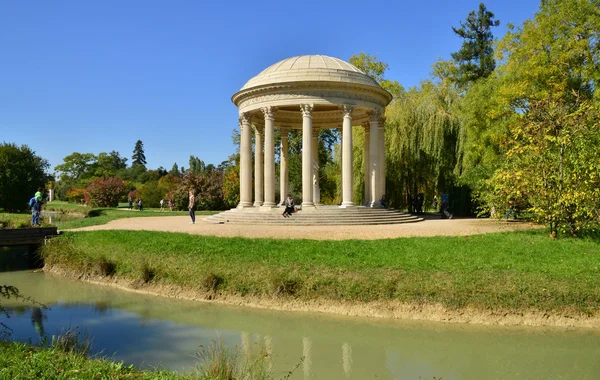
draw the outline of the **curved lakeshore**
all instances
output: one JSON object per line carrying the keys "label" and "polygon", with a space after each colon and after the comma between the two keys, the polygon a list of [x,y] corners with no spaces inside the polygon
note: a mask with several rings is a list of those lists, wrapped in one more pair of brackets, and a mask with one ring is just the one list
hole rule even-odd
{"label": "curved lakeshore", "polygon": [[597,281],[599,243],[593,240],[549,240],[543,231],[513,232],[470,236],[338,241],[289,240],[226,238],[148,231],[95,231],[67,233],[43,248],[47,272],[81,280],[139,292],[177,298],[281,310],[301,310],[359,316],[482,324],[572,326],[600,328],[600,287]]}
{"label": "curved lakeshore", "polygon": [[319,300],[280,299],[266,296],[241,296],[237,294],[216,294],[169,284],[149,284],[124,278],[83,275],[64,267],[53,266],[44,268],[45,273],[77,280],[96,285],[106,286],[137,293],[186,300],[282,311],[295,311],[340,314],[348,316],[458,323],[465,323],[485,325],[503,325],[577,327],[600,329],[600,315],[588,316],[576,312],[555,314],[532,309],[519,312],[511,310],[485,310],[469,307],[458,309],[451,309],[439,304],[410,304],[392,300],[384,300],[368,302],[357,302],[325,299]]}

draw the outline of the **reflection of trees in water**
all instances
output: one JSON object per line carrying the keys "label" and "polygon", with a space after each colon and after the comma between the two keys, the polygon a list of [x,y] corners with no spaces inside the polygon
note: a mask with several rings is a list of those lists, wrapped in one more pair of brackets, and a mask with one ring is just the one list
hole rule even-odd
{"label": "reflection of trees in water", "polygon": [[304,356],[303,367],[304,377],[306,378],[310,377],[310,372],[312,364],[311,355],[312,345],[312,341],[307,337],[303,337],[302,343],[303,347],[303,358]]}
{"label": "reflection of trees in water", "polygon": [[109,304],[107,302],[99,301],[100,302],[93,303],[92,306],[93,310],[99,314],[100,315],[105,315],[110,308]]}
{"label": "reflection of trees in water", "polygon": [[346,377],[350,377],[351,372],[352,360],[352,349],[350,345],[346,342],[342,344],[342,355],[343,369]]}
{"label": "reflection of trees in water", "polygon": [[42,340],[45,334],[45,332],[43,322],[45,320],[47,320],[47,316],[43,314],[43,310],[39,307],[33,307],[31,311],[31,320],[32,324],[38,333],[40,340]]}
{"label": "reflection of trees in water", "polygon": [[[273,366],[274,345],[272,336],[266,335],[262,337],[258,334],[253,335],[247,332],[240,332],[241,345],[240,345],[242,357],[247,361],[252,358],[252,345],[261,345],[261,339],[263,346],[260,348],[263,349],[266,358],[264,364],[267,373],[271,373]],[[302,364],[303,368],[303,378],[311,378],[313,362],[312,363],[313,340],[309,337],[303,337],[301,342],[302,354],[300,361],[292,370],[292,372]],[[352,371],[353,359],[352,346],[347,342],[341,344],[341,355],[343,371],[346,378],[350,378]]]}

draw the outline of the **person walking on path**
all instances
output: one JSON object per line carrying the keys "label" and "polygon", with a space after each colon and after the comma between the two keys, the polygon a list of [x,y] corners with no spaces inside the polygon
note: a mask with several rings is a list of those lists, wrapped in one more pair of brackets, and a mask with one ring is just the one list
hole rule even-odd
{"label": "person walking on path", "polygon": [[161,199],[160,202],[160,212],[164,212],[164,199]]}
{"label": "person walking on path", "polygon": [[138,201],[138,209],[139,211],[143,211],[143,203],[142,198],[139,198]]}
{"label": "person walking on path", "polygon": [[172,199],[169,199],[168,203],[170,211],[171,212],[173,211],[173,207],[174,205]]}
{"label": "person walking on path", "polygon": [[291,194],[288,194],[286,200],[284,201],[285,209],[282,215],[285,217],[290,217],[291,215],[294,211],[295,205],[293,198],[292,199]]}
{"label": "person walking on path", "polygon": [[189,193],[189,202],[188,207],[191,220],[190,224],[195,224],[195,198],[193,190],[190,190]]}
{"label": "person walking on path", "polygon": [[131,196],[129,196],[128,199],[128,209],[131,210],[133,209],[133,200]]}
{"label": "person walking on path", "polygon": [[506,219],[507,221],[512,214],[513,219],[517,219],[517,215],[515,209],[514,204],[512,200],[508,200],[508,208],[506,216]]}
{"label": "person walking on path", "polygon": [[444,216],[449,219],[452,219],[453,215],[448,211],[449,203],[448,195],[446,194],[442,194],[441,196],[441,200],[440,211],[442,215],[442,219]]}

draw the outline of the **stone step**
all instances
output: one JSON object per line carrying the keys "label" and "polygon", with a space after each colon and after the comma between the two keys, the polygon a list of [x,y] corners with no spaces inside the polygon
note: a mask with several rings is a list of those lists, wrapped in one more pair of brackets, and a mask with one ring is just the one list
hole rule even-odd
{"label": "stone step", "polygon": [[423,219],[410,214],[391,209],[376,209],[360,207],[345,209],[332,206],[294,213],[290,218],[284,218],[281,214],[284,208],[279,208],[267,211],[261,211],[250,209],[241,210],[237,209],[229,210],[203,219],[205,222],[221,224],[250,224],[273,225],[360,225],[393,224],[412,223],[422,221]]}
{"label": "stone step", "polygon": [[[379,218],[404,218],[413,216],[408,214],[399,214],[377,215],[310,215],[294,213],[292,216],[293,217],[301,219],[307,218],[312,219],[320,219],[343,218],[358,218],[362,219]],[[283,215],[279,214],[266,214],[244,215],[238,215],[231,213],[233,214],[223,214],[219,215],[211,216],[211,218],[226,218],[249,219],[260,219],[279,218]]]}
{"label": "stone step", "polygon": [[408,219],[404,220],[388,221],[374,220],[376,221],[329,221],[314,221],[310,222],[304,221],[293,221],[287,218],[277,221],[245,221],[235,222],[230,220],[229,222],[223,221],[208,220],[204,219],[203,221],[207,223],[218,224],[228,224],[251,225],[283,225],[306,226],[329,226],[340,225],[338,226],[351,225],[379,225],[402,224],[419,222],[423,220],[422,218]]}

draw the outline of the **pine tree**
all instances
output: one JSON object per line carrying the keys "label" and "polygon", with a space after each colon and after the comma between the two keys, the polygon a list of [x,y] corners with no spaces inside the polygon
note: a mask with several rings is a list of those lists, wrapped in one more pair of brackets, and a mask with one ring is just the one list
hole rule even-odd
{"label": "pine tree", "polygon": [[484,4],[480,3],[478,12],[471,11],[468,16],[465,23],[461,22],[461,28],[452,27],[453,31],[459,36],[464,39],[460,50],[456,53],[452,53],[452,57],[458,66],[458,78],[456,78],[459,85],[463,86],[468,83],[488,76],[495,70],[495,61],[493,55],[493,35],[490,27],[499,26],[500,20],[494,20],[494,14],[486,9]]}
{"label": "pine tree", "polygon": [[146,163],[147,165],[146,158],[144,153],[143,142],[140,140],[138,140],[135,145],[133,152],[132,161],[132,166],[134,166],[141,165],[145,167]]}

